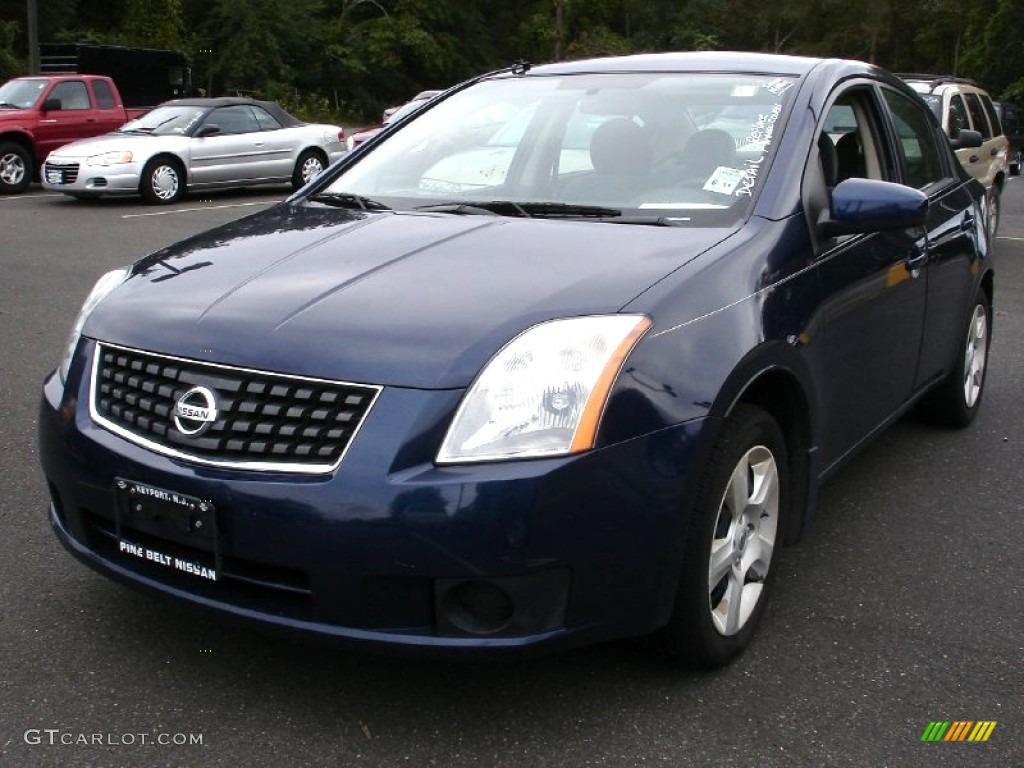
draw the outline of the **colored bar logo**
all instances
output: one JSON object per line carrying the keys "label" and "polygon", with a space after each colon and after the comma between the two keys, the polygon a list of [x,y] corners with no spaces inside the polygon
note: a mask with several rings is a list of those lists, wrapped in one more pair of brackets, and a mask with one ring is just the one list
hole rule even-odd
{"label": "colored bar logo", "polygon": [[922,742],[954,741],[959,742],[965,741],[978,742],[988,741],[997,724],[997,721],[931,721],[920,738]]}

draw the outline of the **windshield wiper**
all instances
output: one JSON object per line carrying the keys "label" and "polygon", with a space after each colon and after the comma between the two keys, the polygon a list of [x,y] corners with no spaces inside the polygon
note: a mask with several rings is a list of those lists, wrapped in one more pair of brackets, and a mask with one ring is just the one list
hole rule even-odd
{"label": "windshield wiper", "polygon": [[458,202],[418,206],[413,209],[422,212],[449,213],[463,215],[487,215],[491,216],[504,215],[514,215],[522,217],[530,217],[517,203],[499,201],[471,203],[458,203]]}
{"label": "windshield wiper", "polygon": [[597,219],[603,223],[634,225],[657,226],[679,226],[679,221],[689,221],[689,218],[674,218],[659,216],[624,215],[622,216],[608,217]]}
{"label": "windshield wiper", "polygon": [[366,211],[389,211],[390,207],[378,201],[362,196],[350,193],[322,192],[310,196],[308,200],[336,207],[355,209]]}
{"label": "windshield wiper", "polygon": [[4,101],[0,101],[0,108],[18,108],[18,106],[9,102]]}
{"label": "windshield wiper", "polygon": [[618,217],[622,215],[622,211],[618,209],[598,206],[551,202],[522,202],[517,205],[528,215],[536,217],[553,218],[565,217],[570,218],[601,218]]}
{"label": "windshield wiper", "polygon": [[622,212],[618,209],[596,206],[549,202],[523,202],[496,200],[467,203],[456,202],[415,207],[417,211],[456,213],[457,214],[482,214],[486,213],[527,218],[604,218],[621,216]]}
{"label": "windshield wiper", "polygon": [[137,133],[144,134],[148,134],[153,131],[153,127],[136,127],[132,128],[120,128],[116,131],[119,133],[132,134]]}

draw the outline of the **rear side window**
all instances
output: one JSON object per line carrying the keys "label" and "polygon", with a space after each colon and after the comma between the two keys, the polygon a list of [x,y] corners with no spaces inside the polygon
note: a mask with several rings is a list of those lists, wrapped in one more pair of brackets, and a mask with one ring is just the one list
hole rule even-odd
{"label": "rear side window", "polygon": [[899,145],[903,158],[906,176],[906,184],[919,189],[923,189],[942,180],[945,175],[936,135],[925,107],[893,91],[885,90],[884,95],[892,114],[894,123],[900,140]]}
{"label": "rear side window", "polygon": [[107,82],[101,80],[93,81],[93,89],[97,104],[99,109],[103,110],[112,109],[115,105],[115,101],[112,90]]}
{"label": "rear side window", "polygon": [[964,94],[974,129],[978,131],[982,134],[983,139],[989,139],[993,135],[980,100],[977,94],[971,93]]}
{"label": "rear side window", "polygon": [[990,98],[986,95],[981,95],[980,98],[983,106],[992,128],[993,135],[1001,135],[1004,131],[998,115]]}

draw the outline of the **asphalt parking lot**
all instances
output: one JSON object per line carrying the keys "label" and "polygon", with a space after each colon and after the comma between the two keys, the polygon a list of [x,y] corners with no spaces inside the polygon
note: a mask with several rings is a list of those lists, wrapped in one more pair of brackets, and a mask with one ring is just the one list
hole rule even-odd
{"label": "asphalt parking lot", "polygon": [[[365,656],[299,644],[243,628],[128,590],[85,569],[59,546],[46,523],[47,497],[36,454],[34,424],[41,378],[55,365],[73,316],[96,277],[149,251],[226,221],[266,208],[286,194],[283,188],[189,199],[166,210],[129,200],[83,203],[41,191],[0,200],[0,362],[0,448],[5,454],[0,483],[0,763],[14,766],[237,765],[430,766],[1024,766],[1024,587],[1020,576],[1024,537],[1024,418],[1020,390],[1024,372],[1024,180],[1008,183],[996,256],[995,332],[985,402],[975,425],[963,432],[938,430],[904,418],[825,486],[813,535],[783,553],[778,588],[756,642],[736,665],[702,676],[669,668],[635,642],[616,643],[521,663],[494,665],[425,662]],[[922,732],[935,720],[997,721],[985,743],[921,743]]]}

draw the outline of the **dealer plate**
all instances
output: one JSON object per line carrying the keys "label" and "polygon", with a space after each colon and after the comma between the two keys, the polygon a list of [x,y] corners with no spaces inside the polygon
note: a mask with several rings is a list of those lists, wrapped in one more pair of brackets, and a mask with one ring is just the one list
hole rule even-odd
{"label": "dealer plate", "polygon": [[209,500],[117,477],[115,483],[117,541],[119,553],[148,561],[153,564],[209,580],[217,581],[219,554],[217,515],[213,503]]}
{"label": "dealer plate", "polygon": [[216,554],[218,531],[216,509],[210,500],[121,478],[115,478],[115,488],[118,538],[131,539],[132,532],[139,532],[203,552]]}

